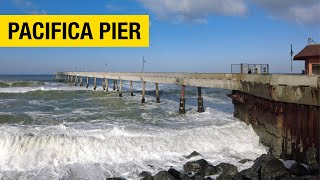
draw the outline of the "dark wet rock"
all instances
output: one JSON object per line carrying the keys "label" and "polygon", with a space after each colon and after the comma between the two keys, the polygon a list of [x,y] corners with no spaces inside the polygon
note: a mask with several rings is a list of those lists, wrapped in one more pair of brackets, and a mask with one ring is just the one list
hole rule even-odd
{"label": "dark wet rock", "polygon": [[181,173],[178,171],[172,168],[171,167],[168,171],[168,173],[176,179],[180,179],[180,177]]}
{"label": "dark wet rock", "polygon": [[220,164],[216,166],[216,168],[218,172],[223,174],[232,176],[238,173],[237,168],[237,167],[231,164],[227,163],[220,163]]}
{"label": "dark wet rock", "polygon": [[179,180],[192,180],[191,177],[190,177],[186,174],[180,174],[179,178],[181,179]]}
{"label": "dark wet rock", "polygon": [[195,151],[193,151],[190,155],[184,157],[188,159],[189,159],[196,156],[203,156],[201,154]]}
{"label": "dark wet rock", "polygon": [[306,168],[302,165],[298,163],[293,164],[290,168],[291,175],[292,174],[298,176],[304,176],[308,174],[308,169]]}
{"label": "dark wet rock", "polygon": [[187,173],[191,173],[195,174],[203,172],[209,165],[209,164],[206,160],[202,159],[199,159],[201,160],[187,162],[183,167],[184,171]]}
{"label": "dark wet rock", "polygon": [[141,177],[145,177],[149,175],[151,176],[151,173],[147,171],[144,171],[140,173],[139,176]]}
{"label": "dark wet rock", "polygon": [[146,176],[141,179],[142,180],[153,180],[153,176],[149,175]]}
{"label": "dark wet rock", "polygon": [[276,159],[272,159],[266,162],[267,163],[262,164],[261,169],[261,178],[262,180],[275,179],[279,179],[284,178],[289,176],[289,172],[288,171],[280,160]]}
{"label": "dark wet rock", "polygon": [[254,163],[252,167],[251,168],[252,171],[259,171],[261,166],[269,161],[273,159],[277,159],[273,156],[267,155],[268,154],[264,154],[262,155],[256,159],[255,158]]}
{"label": "dark wet rock", "polygon": [[251,162],[253,160],[249,159],[243,159],[237,162],[243,164],[244,164],[248,162]]}
{"label": "dark wet rock", "polygon": [[218,173],[217,169],[213,166],[211,165],[208,166],[200,171],[201,172],[196,173],[195,176],[199,176],[202,177],[214,175]]}
{"label": "dark wet rock", "polygon": [[155,176],[154,174],[153,180],[177,180],[169,173],[167,172],[169,171],[162,171],[158,172]]}
{"label": "dark wet rock", "polygon": [[222,173],[220,176],[218,176],[216,180],[233,180],[233,177],[229,174]]}
{"label": "dark wet rock", "polygon": [[240,173],[243,177],[243,179],[258,180],[259,180],[259,173],[255,171],[252,171],[252,169],[244,169],[246,170],[242,170]]}
{"label": "dark wet rock", "polygon": [[319,174],[319,162],[318,151],[315,147],[312,147],[308,148],[308,149],[306,153],[306,162],[308,166],[309,173],[312,174]]}
{"label": "dark wet rock", "polygon": [[209,177],[197,177],[193,180],[213,180]]}
{"label": "dark wet rock", "polygon": [[124,178],[118,177],[115,177],[111,178],[107,178],[107,180],[127,180]]}
{"label": "dark wet rock", "polygon": [[244,180],[245,179],[243,175],[242,174],[238,172],[238,173],[233,176],[233,180]]}

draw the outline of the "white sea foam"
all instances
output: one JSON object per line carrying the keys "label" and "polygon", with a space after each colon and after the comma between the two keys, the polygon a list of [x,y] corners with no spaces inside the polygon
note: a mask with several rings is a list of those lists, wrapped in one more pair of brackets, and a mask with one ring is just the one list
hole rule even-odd
{"label": "white sea foam", "polygon": [[[196,127],[184,129],[166,128],[156,128],[140,127],[140,129],[130,128],[130,125],[126,126],[108,126],[110,128],[90,130],[76,129],[62,125],[47,127],[24,127],[2,126],[0,130],[0,171],[5,175],[4,171],[14,171],[12,172],[24,171],[37,176],[41,175],[41,170],[48,169],[52,170],[51,174],[57,179],[65,176],[69,176],[68,171],[77,171],[79,177],[87,176],[80,169],[92,168],[95,173],[92,177],[98,174],[97,178],[100,177],[124,176],[130,179],[136,179],[138,172],[145,170],[151,171],[153,173],[161,169],[166,169],[172,166],[182,170],[182,166],[187,160],[184,156],[195,150],[202,154],[208,161],[215,165],[221,162],[228,162],[237,165],[241,169],[250,165],[241,165],[236,162],[243,158],[253,159],[261,154],[266,152],[264,147],[259,144],[258,138],[250,126],[247,126],[242,122],[229,119],[228,123],[220,124],[217,122],[219,118],[214,118],[212,124],[204,127]],[[194,121],[207,121],[214,116],[211,111],[199,115],[192,114],[186,115],[186,118],[194,119]]]}

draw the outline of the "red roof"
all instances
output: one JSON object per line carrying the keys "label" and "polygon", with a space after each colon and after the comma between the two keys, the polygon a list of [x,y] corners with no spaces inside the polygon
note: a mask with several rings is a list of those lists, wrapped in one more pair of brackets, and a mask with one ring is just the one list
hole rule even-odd
{"label": "red roof", "polygon": [[311,44],[313,45],[308,45],[302,50],[297,54],[294,56],[294,60],[306,60],[312,58],[316,58],[320,59],[320,44]]}

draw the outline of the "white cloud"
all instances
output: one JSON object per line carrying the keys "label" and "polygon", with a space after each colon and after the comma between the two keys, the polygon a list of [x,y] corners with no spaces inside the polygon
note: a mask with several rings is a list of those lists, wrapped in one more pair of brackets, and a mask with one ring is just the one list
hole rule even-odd
{"label": "white cloud", "polygon": [[242,16],[247,14],[250,3],[266,11],[270,17],[292,21],[302,24],[320,24],[320,0],[137,0],[140,2],[148,9],[155,14],[158,19],[167,20],[178,23],[180,22],[184,22],[207,23],[207,15],[225,15]]}
{"label": "white cloud", "polygon": [[206,17],[211,14],[226,15],[245,15],[247,11],[246,5],[243,0],[138,0],[148,9],[153,13],[155,13],[157,17],[162,20],[169,20],[175,22],[184,22],[189,21],[187,22],[207,23]]}
{"label": "white cloud", "polygon": [[315,25],[320,24],[320,1],[318,0],[249,0],[254,3],[259,7],[265,9],[270,16],[274,18],[279,18],[295,22],[301,24]]}
{"label": "white cloud", "polygon": [[40,8],[35,4],[31,1],[27,0],[12,0],[13,4],[19,9],[24,12],[30,14],[47,14],[45,10]]}

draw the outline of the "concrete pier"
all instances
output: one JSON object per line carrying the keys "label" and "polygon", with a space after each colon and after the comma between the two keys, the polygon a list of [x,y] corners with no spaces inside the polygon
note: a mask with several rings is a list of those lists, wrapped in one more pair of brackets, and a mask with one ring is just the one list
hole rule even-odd
{"label": "concrete pier", "polygon": [[197,112],[204,112],[203,101],[201,89],[201,87],[196,88],[198,89],[198,108]]}
{"label": "concrete pier", "polygon": [[141,103],[145,103],[145,93],[146,95],[145,90],[146,86],[146,82],[145,81],[141,84],[143,85],[142,90],[142,98]]}
{"label": "concrete pier", "polygon": [[158,83],[155,83],[156,91],[156,102],[159,103],[160,103],[160,100],[158,87]]}
{"label": "concrete pier", "polygon": [[[141,102],[144,103],[146,92],[145,87],[147,82],[149,83],[172,84],[181,86],[181,93],[179,107],[179,113],[185,113],[185,87],[188,86],[198,87],[198,112],[203,112],[204,110],[201,88],[217,88],[221,89],[232,90],[231,97],[235,108],[234,112],[234,116],[251,125],[260,137],[260,142],[270,148],[272,153],[277,157],[281,157],[285,159],[295,159],[299,161],[304,161],[306,157],[306,153],[309,148],[315,148],[319,150],[319,130],[320,118],[319,114],[320,102],[320,76],[312,75],[263,74],[228,74],[206,73],[117,73],[83,72],[63,72],[55,74],[55,80],[64,79],[69,82],[74,82],[74,76],[83,76],[87,77],[87,87],[88,85],[88,78],[95,78],[95,87],[96,85],[96,78],[114,80],[114,91],[116,88],[116,80],[120,80],[121,92],[122,94],[122,81],[130,81],[130,94],[133,95],[133,89],[132,85],[133,81],[142,82],[142,98]],[[160,97],[156,84],[156,98]]]}
{"label": "concrete pier", "polygon": [[185,108],[185,87],[183,84],[181,87],[180,105],[179,108],[179,113],[182,114],[186,113]]}

